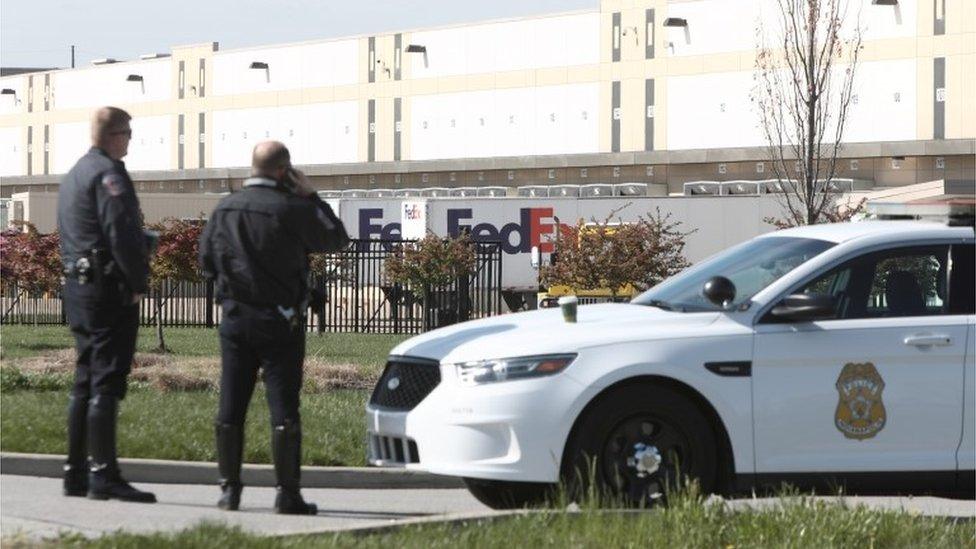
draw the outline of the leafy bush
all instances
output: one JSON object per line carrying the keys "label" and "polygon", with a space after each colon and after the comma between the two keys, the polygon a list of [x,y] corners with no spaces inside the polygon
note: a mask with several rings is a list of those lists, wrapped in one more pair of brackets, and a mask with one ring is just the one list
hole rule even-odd
{"label": "leafy bush", "polygon": [[414,243],[405,243],[397,246],[386,260],[384,268],[386,276],[394,282],[417,288],[446,286],[454,282],[458,277],[472,273],[475,269],[476,259],[475,250],[469,235],[463,235],[452,238],[442,238],[429,233],[426,237]]}
{"label": "leafy bush", "polygon": [[199,240],[204,226],[199,221],[168,218],[158,223],[152,224],[146,228],[159,233],[159,242],[155,253],[150,262],[150,273],[151,283],[157,288],[163,280],[197,281],[201,279],[198,263]]}
{"label": "leafy bush", "polygon": [[0,269],[0,276],[5,290],[8,284],[13,284],[34,294],[58,291],[61,285],[62,265],[60,254],[60,239],[58,233],[40,234],[34,225],[28,222],[23,224],[27,232],[16,229],[9,229],[0,233],[0,255],[3,259]]}
{"label": "leafy bush", "polygon": [[540,268],[541,281],[547,285],[565,285],[577,290],[607,288],[614,294],[629,284],[640,290],[650,288],[687,267],[689,263],[683,256],[684,240],[688,233],[682,233],[679,229],[680,222],[671,221],[670,214],[662,216],[659,210],[653,215],[642,216],[634,222],[612,221],[613,212],[604,220],[587,223],[580,219],[574,227],[564,228],[558,232],[552,262]]}

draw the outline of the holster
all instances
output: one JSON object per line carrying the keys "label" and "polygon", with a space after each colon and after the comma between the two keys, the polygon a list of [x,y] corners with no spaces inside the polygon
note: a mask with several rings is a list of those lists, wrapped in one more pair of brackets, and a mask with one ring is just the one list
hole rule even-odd
{"label": "holster", "polygon": [[121,296],[122,304],[131,304],[133,293],[125,282],[125,279],[111,255],[106,249],[94,249],[64,266],[64,275],[69,278],[75,278],[82,284],[115,285]]}
{"label": "holster", "polygon": [[103,250],[94,249],[69,262],[64,265],[63,272],[66,277],[77,279],[80,284],[100,284],[105,283],[108,276],[108,262],[115,263],[110,261],[110,255]]}

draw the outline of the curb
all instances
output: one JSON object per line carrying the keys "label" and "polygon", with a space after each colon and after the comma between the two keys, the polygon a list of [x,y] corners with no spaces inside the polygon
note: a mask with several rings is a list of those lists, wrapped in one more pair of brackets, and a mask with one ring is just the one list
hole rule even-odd
{"label": "curb", "polygon": [[453,513],[404,519],[387,524],[356,525],[344,526],[333,528],[303,531],[299,534],[290,533],[286,534],[273,534],[265,536],[265,539],[294,539],[298,537],[332,534],[345,534],[357,537],[363,537],[375,534],[393,534],[408,527],[429,525],[427,524],[459,526],[475,523],[486,524],[515,517],[551,512],[546,510],[522,509],[501,511],[493,510],[463,513]]}
{"label": "curb", "polygon": [[[347,467],[326,467],[302,466],[302,488],[373,489],[452,489],[465,487],[460,478],[399,469]],[[125,477],[130,482],[173,484],[216,484],[218,479],[217,465],[213,462],[194,462],[148,459],[120,458],[119,463]],[[59,478],[63,475],[64,455],[11,453],[3,452],[0,456],[0,470],[2,474]],[[272,487],[276,485],[273,466],[265,464],[244,464],[242,472],[242,483],[253,486]]]}

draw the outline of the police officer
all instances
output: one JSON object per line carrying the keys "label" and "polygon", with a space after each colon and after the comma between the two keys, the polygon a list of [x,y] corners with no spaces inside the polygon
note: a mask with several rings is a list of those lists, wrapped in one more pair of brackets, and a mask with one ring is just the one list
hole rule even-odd
{"label": "police officer", "polygon": [[305,502],[300,493],[301,428],[299,406],[305,348],[304,313],[308,303],[308,253],[335,251],[349,242],[345,230],[328,205],[319,198],[304,175],[291,167],[289,151],[282,143],[270,141],[257,144],[252,155],[252,177],[244,181],[243,189],[220,200],[201,236],[200,259],[205,277],[216,280],[216,295],[224,311],[219,331],[222,367],[219,408],[215,427],[221,490],[218,507],[227,510],[238,510],[242,486],[240,476],[243,448],[243,429],[247,408],[254,389],[259,369],[263,371],[272,424],[272,450],[277,480],[276,512],[286,514],[316,514],[317,506]]}
{"label": "police officer", "polygon": [[131,134],[129,114],[119,108],[105,107],[95,111],[91,127],[92,147],[64,177],[59,188],[58,220],[65,277],[64,300],[67,319],[76,341],[77,358],[74,383],[68,405],[68,455],[64,470],[64,494],[102,500],[111,499],[151,503],[156,501],[154,494],[135,489],[121,477],[116,456],[116,424],[119,402],[126,394],[127,378],[134,354],[138,325],[138,304],[147,287],[148,267],[148,249],[138,200],[122,159],[126,156]]}

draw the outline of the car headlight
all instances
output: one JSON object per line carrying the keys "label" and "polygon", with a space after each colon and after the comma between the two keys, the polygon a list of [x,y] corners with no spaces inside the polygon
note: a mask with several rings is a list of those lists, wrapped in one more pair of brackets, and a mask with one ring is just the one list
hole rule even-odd
{"label": "car headlight", "polygon": [[576,354],[560,354],[556,355],[546,355],[477,361],[455,364],[458,376],[462,384],[472,385],[545,376],[555,374],[563,370],[576,358]]}

